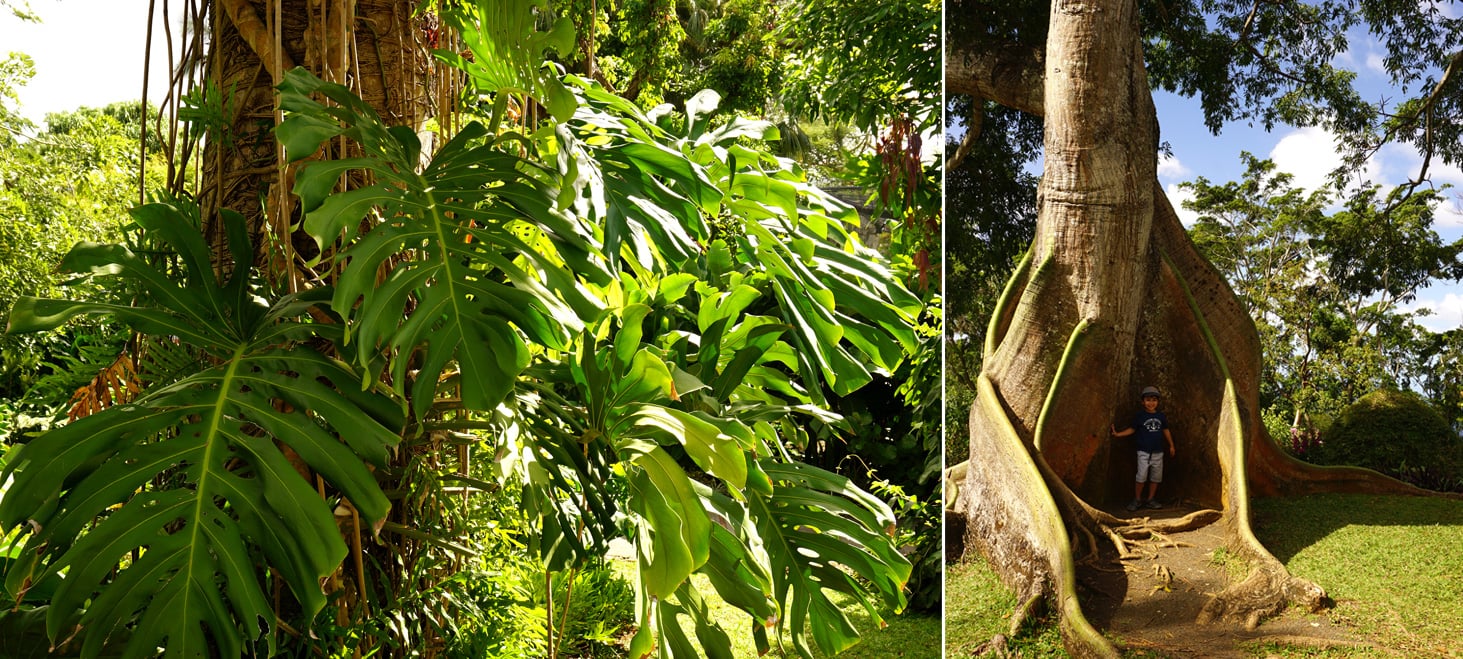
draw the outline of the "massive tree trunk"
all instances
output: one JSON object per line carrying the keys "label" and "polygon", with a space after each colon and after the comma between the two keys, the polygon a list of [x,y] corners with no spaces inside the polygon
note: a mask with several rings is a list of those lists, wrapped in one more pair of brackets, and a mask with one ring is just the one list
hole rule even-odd
{"label": "massive tree trunk", "polygon": [[1067,648],[1080,656],[1116,656],[1116,649],[1086,620],[1075,587],[1077,557],[1095,559],[1104,533],[1128,522],[1101,509],[1132,496],[1132,453],[1109,442],[1109,424],[1135,411],[1139,386],[1154,384],[1164,392],[1164,408],[1176,424],[1177,455],[1163,486],[1165,496],[1199,503],[1203,509],[1176,521],[1152,525],[1155,531],[1218,523],[1233,550],[1252,565],[1251,577],[1213,598],[1200,615],[1201,621],[1230,620],[1253,626],[1293,602],[1316,609],[1325,598],[1319,586],[1291,577],[1250,531],[1248,499],[1251,490],[1269,495],[1344,489],[1416,493],[1416,489],[1362,470],[1313,468],[1287,457],[1265,435],[1259,416],[1260,347],[1253,323],[1220,275],[1195,251],[1156,177],[1156,121],[1143,63],[1135,0],[1091,2],[1053,0],[1041,89],[1019,83],[1033,79],[1041,58],[1006,49],[1001,57],[956,41],[947,52],[948,87],[1028,111],[1039,108],[1046,118],[1045,158],[1036,241],[1005,292],[991,323],[976,402],[971,411],[970,459],[956,504],[967,518],[966,546],[979,549],[1023,603],[1023,611],[1044,598],[1055,603]]}

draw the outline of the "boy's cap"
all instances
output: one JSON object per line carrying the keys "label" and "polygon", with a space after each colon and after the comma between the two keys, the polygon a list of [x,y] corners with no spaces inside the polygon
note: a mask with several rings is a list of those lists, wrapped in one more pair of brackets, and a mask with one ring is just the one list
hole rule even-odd
{"label": "boy's cap", "polygon": [[1142,391],[1141,397],[1145,398],[1151,396],[1155,397],[1159,397],[1159,391],[1156,387],[1150,386],[1146,386]]}

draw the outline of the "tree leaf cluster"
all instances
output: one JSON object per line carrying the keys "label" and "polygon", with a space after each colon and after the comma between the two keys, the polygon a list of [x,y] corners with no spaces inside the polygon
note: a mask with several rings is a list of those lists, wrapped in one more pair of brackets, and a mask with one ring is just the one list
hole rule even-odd
{"label": "tree leaf cluster", "polygon": [[[1418,387],[1448,379],[1444,338],[1419,326],[1415,314],[1404,309],[1420,289],[1435,282],[1459,281],[1463,264],[1463,240],[1444,244],[1432,227],[1437,200],[1433,192],[1382,197],[1377,187],[1357,188],[1336,211],[1329,191],[1305,193],[1293,187],[1290,175],[1276,172],[1273,162],[1242,154],[1247,170],[1243,180],[1216,186],[1203,178],[1184,184],[1195,196],[1185,206],[1200,213],[1190,233],[1197,246],[1226,277],[1257,324],[1265,356],[1262,397],[1276,426],[1269,429],[1275,437],[1324,429],[1346,406],[1376,389]],[[1442,388],[1432,387],[1439,409],[1451,414],[1450,398]]]}

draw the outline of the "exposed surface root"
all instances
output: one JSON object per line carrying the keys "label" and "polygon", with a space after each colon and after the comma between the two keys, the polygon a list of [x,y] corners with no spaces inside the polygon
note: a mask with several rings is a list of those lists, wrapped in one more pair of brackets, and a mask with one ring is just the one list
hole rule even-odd
{"label": "exposed surface root", "polygon": [[984,657],[996,657],[1003,658],[1011,656],[1007,646],[1007,637],[1001,634],[997,634],[979,646],[973,651],[971,656]]}
{"label": "exposed surface root", "polygon": [[1178,519],[1153,520],[1145,517],[1138,521],[1130,520],[1118,520],[1117,531],[1128,538],[1143,539],[1155,534],[1164,533],[1176,533],[1196,530],[1218,521],[1222,516],[1221,511],[1210,509],[1205,509],[1192,512]]}
{"label": "exposed surface root", "polygon": [[1104,530],[1112,542],[1117,551],[1119,558],[1126,558],[1134,555],[1129,550],[1123,536],[1109,528],[1104,527]]}
{"label": "exposed surface root", "polygon": [[1207,624],[1219,620],[1225,620],[1242,623],[1246,630],[1253,631],[1265,619],[1279,614],[1292,604],[1297,604],[1314,613],[1326,608],[1327,599],[1324,590],[1312,582],[1294,577],[1270,566],[1262,566],[1253,570],[1246,580],[1229,588],[1212,598],[1201,610],[1197,619],[1200,624]]}
{"label": "exposed surface root", "polygon": [[1243,582],[1230,585],[1230,563],[1215,560],[1215,550],[1224,546],[1234,553],[1226,524],[1208,524],[1191,531],[1153,532],[1149,526],[1177,526],[1182,519],[1204,519],[1207,515],[1182,515],[1171,510],[1172,520],[1141,518],[1130,520],[1127,531],[1144,528],[1143,538],[1125,539],[1118,529],[1107,529],[1110,538],[1119,538],[1130,554],[1120,558],[1113,547],[1105,545],[1102,560],[1083,561],[1079,566],[1084,609],[1101,631],[1122,648],[1154,650],[1167,656],[1250,657],[1246,647],[1259,639],[1318,647],[1351,647],[1347,630],[1332,621],[1291,608],[1291,603],[1323,602],[1321,597],[1305,598],[1321,591],[1307,582],[1265,569],[1271,565],[1263,557],[1244,554],[1254,573]]}
{"label": "exposed surface root", "polygon": [[1024,603],[1013,612],[1008,630],[1010,636],[1016,636],[1024,625],[1026,621],[1030,619],[1040,611],[1045,599],[1045,593],[1036,593],[1027,598]]}
{"label": "exposed surface root", "polygon": [[1177,541],[1170,539],[1166,536],[1155,531],[1150,531],[1150,539],[1154,541],[1155,545],[1160,548],[1169,548],[1192,547],[1195,546],[1185,542]]}

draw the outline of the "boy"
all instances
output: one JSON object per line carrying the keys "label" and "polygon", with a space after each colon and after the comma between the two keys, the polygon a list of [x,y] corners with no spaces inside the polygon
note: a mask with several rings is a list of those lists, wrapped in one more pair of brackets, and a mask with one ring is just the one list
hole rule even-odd
{"label": "boy", "polygon": [[[1131,426],[1121,431],[1111,425],[1112,437],[1121,437],[1136,434],[1137,470],[1134,499],[1125,507],[1129,511],[1135,511],[1143,505],[1151,509],[1157,509],[1162,507],[1155,497],[1158,484],[1162,481],[1165,440],[1169,455],[1176,456],[1176,452],[1166,416],[1157,410],[1159,402],[1159,392],[1156,387],[1148,386],[1141,391],[1143,410],[1136,414]],[[1144,482],[1148,482],[1148,496],[1145,504],[1142,498]]]}

